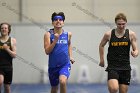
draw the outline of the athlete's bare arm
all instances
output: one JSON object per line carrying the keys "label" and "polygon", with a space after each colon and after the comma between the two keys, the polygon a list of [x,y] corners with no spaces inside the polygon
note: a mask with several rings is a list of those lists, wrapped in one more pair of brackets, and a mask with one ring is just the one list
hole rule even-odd
{"label": "athlete's bare arm", "polygon": [[100,61],[99,66],[104,67],[104,47],[109,40],[110,40],[111,32],[112,31],[109,31],[105,33],[100,43],[99,47]]}
{"label": "athlete's bare arm", "polygon": [[11,57],[15,58],[16,56],[16,39],[15,38],[11,38],[11,45],[12,51],[10,48],[7,44],[4,44],[3,47],[10,55]]}
{"label": "athlete's bare arm", "polygon": [[136,33],[132,31],[130,31],[130,40],[132,47],[131,55],[134,57],[137,57],[139,53],[138,48],[137,42]]}
{"label": "athlete's bare arm", "polygon": [[69,48],[68,52],[69,50],[69,55],[71,63],[73,64],[75,62],[72,56],[72,48],[71,41],[72,33],[70,32],[68,32],[68,50]]}
{"label": "athlete's bare arm", "polygon": [[50,41],[50,33],[48,32],[46,32],[44,36],[44,46],[45,52],[47,55],[52,51],[55,46],[56,42],[57,43],[59,36],[58,34],[55,34],[55,38],[53,42],[51,44]]}

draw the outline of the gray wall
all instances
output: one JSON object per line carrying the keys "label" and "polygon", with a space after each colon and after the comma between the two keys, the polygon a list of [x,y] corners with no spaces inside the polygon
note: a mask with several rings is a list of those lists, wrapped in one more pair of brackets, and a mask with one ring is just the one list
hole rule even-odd
{"label": "gray wall", "polygon": [[[96,83],[106,82],[106,74],[105,69],[98,66],[99,57],[98,48],[100,41],[103,36],[104,32],[105,32],[111,29],[110,28],[102,24],[95,23],[93,24],[65,24],[65,29],[73,33],[72,39],[73,51],[73,56],[76,61],[76,63],[72,65],[71,75],[68,82],[73,83],[80,82],[79,79],[84,80],[82,81],[87,80],[87,82]],[[47,67],[48,56],[45,54],[43,44],[43,39],[45,31],[42,27],[41,29],[40,26],[28,24],[13,24],[11,36],[15,37],[17,40],[17,55],[21,57],[22,58],[16,58],[13,63],[14,65],[14,70],[13,83],[39,83],[44,82],[48,83],[48,79],[47,74],[42,74],[40,71],[48,68]],[[138,32],[140,28],[140,24],[129,24],[128,27],[129,28],[137,33],[138,41],[139,45],[140,43],[139,39],[140,35],[140,32]],[[135,59],[131,57],[131,64],[132,64],[136,65],[139,70],[140,68],[140,56]],[[53,26],[47,24],[46,29],[51,27]],[[83,76],[83,79],[81,73],[85,73],[83,72],[85,71],[86,76]],[[136,74],[140,77],[139,72]],[[140,78],[137,79],[140,81]],[[44,25],[46,24],[41,24]]]}
{"label": "gray wall", "polygon": [[54,0],[40,0],[42,1],[36,0],[0,0],[0,11],[2,12],[0,16],[1,17],[0,20],[1,22],[18,23],[22,22],[26,23],[30,23],[30,21],[25,19],[27,19],[27,17],[37,22],[42,23],[50,22],[51,21],[50,19],[51,15],[54,11],[56,12],[63,11],[65,14],[67,18],[66,17],[66,22],[71,23],[79,23],[90,22],[90,23],[97,20],[96,16],[105,20],[110,21],[108,22],[113,22],[114,18],[118,12],[122,12],[126,14],[129,21],[134,22],[139,22],[140,18],[140,12],[139,14],[140,4],[140,0],[114,0],[116,1],[108,0],[67,0],[58,0],[60,1]]}

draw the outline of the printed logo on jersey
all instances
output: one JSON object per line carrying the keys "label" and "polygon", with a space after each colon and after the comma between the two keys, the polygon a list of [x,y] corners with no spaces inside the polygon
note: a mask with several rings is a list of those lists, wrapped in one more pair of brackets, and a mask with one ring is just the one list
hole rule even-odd
{"label": "printed logo on jersey", "polygon": [[65,37],[62,37],[63,40]]}
{"label": "printed logo on jersey", "polygon": [[123,37],[126,38],[128,37]]}
{"label": "printed logo on jersey", "polygon": [[3,46],[0,46],[0,49],[3,49]]}
{"label": "printed logo on jersey", "polygon": [[69,73],[71,69],[69,66],[68,69]]}
{"label": "printed logo on jersey", "polygon": [[[67,44],[67,40],[59,40],[58,39],[57,44]],[[53,41],[55,40],[53,39],[52,39]]]}
{"label": "printed logo on jersey", "polygon": [[111,42],[111,45],[114,46],[128,46],[128,42]]}

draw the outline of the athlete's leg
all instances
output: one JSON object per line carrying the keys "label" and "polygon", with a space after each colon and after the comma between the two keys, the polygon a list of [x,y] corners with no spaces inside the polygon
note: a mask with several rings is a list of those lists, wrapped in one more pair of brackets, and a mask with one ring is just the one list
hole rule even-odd
{"label": "athlete's leg", "polygon": [[117,93],[117,92],[119,88],[118,80],[116,79],[111,79],[109,80],[108,81],[108,89],[110,93]]}
{"label": "athlete's leg", "polygon": [[10,84],[4,84],[4,93],[11,93]]}
{"label": "athlete's leg", "polygon": [[60,86],[60,93],[66,93],[66,89],[67,91],[66,86],[67,80],[70,75],[71,64],[70,66],[70,64],[66,64],[60,71],[59,74],[60,74],[59,78]]}
{"label": "athlete's leg", "polygon": [[58,86],[52,86],[51,89],[51,93],[57,93],[58,89]]}
{"label": "athlete's leg", "polygon": [[127,93],[128,89],[128,85],[124,84],[120,84],[119,87],[119,93]]}
{"label": "athlete's leg", "polygon": [[58,91],[59,77],[59,69],[57,68],[49,68],[48,71],[49,75],[49,79],[51,86],[51,93],[57,93]]}
{"label": "athlete's leg", "polygon": [[109,70],[108,73],[108,89],[110,93],[117,93],[119,89],[119,85],[118,78],[119,78],[118,71],[114,70]]}
{"label": "athlete's leg", "polygon": [[130,70],[125,70],[127,71],[123,70],[125,71],[120,71],[119,76],[120,76],[119,81],[119,93],[127,93],[129,84],[130,84],[131,72]]}
{"label": "athlete's leg", "polygon": [[60,85],[60,93],[66,93],[66,89],[67,77],[64,75],[60,75],[59,79]]}
{"label": "athlete's leg", "polygon": [[4,81],[4,77],[1,73],[0,76],[0,93],[1,93],[1,88]]}
{"label": "athlete's leg", "polygon": [[7,68],[5,69],[4,82],[4,93],[11,93],[11,89],[10,86],[12,82],[13,70],[12,68]]}

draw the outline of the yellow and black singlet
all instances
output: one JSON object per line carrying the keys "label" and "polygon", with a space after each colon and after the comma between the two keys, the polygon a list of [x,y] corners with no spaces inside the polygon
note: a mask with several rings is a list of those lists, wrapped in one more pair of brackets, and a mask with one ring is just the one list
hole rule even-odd
{"label": "yellow and black singlet", "polygon": [[6,50],[3,49],[3,45],[6,44],[10,47],[11,50],[11,37],[9,37],[9,39],[5,42],[1,42],[0,40],[0,68],[11,67],[12,67],[12,59],[13,59]]}
{"label": "yellow and black singlet", "polygon": [[129,31],[130,30],[126,29],[124,35],[120,38],[118,38],[115,34],[115,29],[113,29],[111,33],[111,36],[109,44],[107,57],[108,65],[107,69],[111,69],[122,70],[129,70],[131,69],[130,64],[130,44]]}

